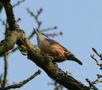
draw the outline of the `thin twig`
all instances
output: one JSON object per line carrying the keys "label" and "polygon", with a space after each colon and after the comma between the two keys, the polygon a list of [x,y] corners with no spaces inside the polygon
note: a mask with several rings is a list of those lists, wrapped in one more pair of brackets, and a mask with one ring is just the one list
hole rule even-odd
{"label": "thin twig", "polygon": [[93,84],[102,83],[102,80],[99,79],[102,79],[102,75],[98,74],[97,75],[97,79],[92,82]]}
{"label": "thin twig", "polygon": [[92,59],[95,60],[96,64],[100,67],[101,70],[102,68],[102,62],[99,61],[102,61],[102,54],[99,54],[96,49],[92,48],[93,51],[100,59],[101,60],[97,59],[96,58],[94,54],[92,55],[91,56]]}
{"label": "thin twig", "polygon": [[31,11],[30,10],[28,7],[27,11],[35,20],[37,24],[38,25],[36,29],[39,30],[41,26],[42,22],[40,20],[39,22],[39,17],[41,14],[43,10],[41,7],[37,12],[37,14],[35,14]]}
{"label": "thin twig", "polygon": [[102,59],[102,55],[98,53],[96,49],[94,48],[91,49],[96,53],[96,55],[100,57],[101,61]]}
{"label": "thin twig", "polygon": [[54,37],[59,35],[63,35],[63,33],[61,32],[56,33],[58,32],[53,32],[45,35],[48,35],[46,36]]}
{"label": "thin twig", "polygon": [[0,88],[0,90],[5,90],[10,89],[19,88],[23,86],[33,79],[42,72],[39,70],[36,72],[28,78],[27,79],[20,82],[16,84],[11,85],[4,88]]}
{"label": "thin twig", "polygon": [[22,0],[20,1],[19,1],[13,5],[12,6],[13,8],[17,6],[18,6],[26,0]]}
{"label": "thin twig", "polygon": [[92,55],[90,55],[93,60],[95,60],[96,64],[99,65],[100,65],[98,61],[94,56],[94,54]]}
{"label": "thin twig", "polygon": [[40,30],[42,32],[51,31],[49,30],[53,31],[51,30],[56,30],[57,28],[57,26],[55,26],[53,27]]}
{"label": "thin twig", "polygon": [[17,24],[20,20],[21,22],[21,18],[18,18],[16,21]]}
{"label": "thin twig", "polygon": [[85,80],[89,83],[90,89],[94,90],[98,90],[96,86],[88,79]]}
{"label": "thin twig", "polygon": [[4,20],[3,20],[0,18],[0,22],[2,23],[2,26],[3,24],[6,28],[7,24]]}
{"label": "thin twig", "polygon": [[6,85],[7,81],[8,68],[8,56],[6,52],[4,55],[4,75],[2,85],[1,85],[3,89]]}
{"label": "thin twig", "polygon": [[97,79],[91,83],[94,83],[92,84],[102,83],[102,80]]}

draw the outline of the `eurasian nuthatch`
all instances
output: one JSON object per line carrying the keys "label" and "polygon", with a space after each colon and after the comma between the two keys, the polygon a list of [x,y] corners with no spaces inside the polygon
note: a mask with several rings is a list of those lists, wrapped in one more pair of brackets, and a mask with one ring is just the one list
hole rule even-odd
{"label": "eurasian nuthatch", "polygon": [[44,53],[49,55],[50,56],[54,58],[53,61],[54,62],[61,62],[67,60],[71,60],[76,62],[81,65],[82,65],[82,62],[78,59],[76,58],[74,54],[73,54],[68,50],[61,45],[57,42],[49,38],[45,35],[37,30],[35,31],[37,36],[38,46],[43,53],[44,51]]}

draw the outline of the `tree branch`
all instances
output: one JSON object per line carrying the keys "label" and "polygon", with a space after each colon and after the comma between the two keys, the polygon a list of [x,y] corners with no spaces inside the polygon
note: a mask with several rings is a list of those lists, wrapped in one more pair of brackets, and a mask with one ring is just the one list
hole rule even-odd
{"label": "tree branch", "polygon": [[7,81],[8,68],[8,61],[7,60],[8,56],[6,52],[4,55],[4,75],[2,85],[1,85],[3,89],[6,85]]}
{"label": "tree branch", "polygon": [[17,31],[9,31],[7,34],[6,32],[5,39],[0,42],[0,56],[4,55],[5,53],[6,52],[7,52],[13,48],[16,43],[16,42],[21,36],[22,35],[18,33],[21,33]]}
{"label": "tree branch", "polygon": [[98,90],[94,84],[88,79],[85,80],[89,83],[90,87],[90,89],[94,90]]}
{"label": "tree branch", "polygon": [[97,59],[93,53],[91,56],[91,57],[96,63],[99,67],[101,70],[102,68],[102,54],[99,54],[95,48],[92,48],[93,52],[101,59]]}
{"label": "tree branch", "polygon": [[39,70],[36,72],[28,78],[27,79],[20,82],[16,84],[11,85],[3,88],[4,87],[0,88],[0,90],[6,90],[10,89],[19,88],[23,86],[27,83],[33,79],[42,72]]}

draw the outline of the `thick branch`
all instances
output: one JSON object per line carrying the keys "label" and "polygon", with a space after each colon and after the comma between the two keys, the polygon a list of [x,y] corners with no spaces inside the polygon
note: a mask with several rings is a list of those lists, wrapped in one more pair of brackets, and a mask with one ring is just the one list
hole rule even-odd
{"label": "thick branch", "polygon": [[[12,10],[12,7],[10,3],[3,4],[6,12],[6,15],[7,15],[7,21],[9,25],[10,30],[13,30],[15,28],[16,25],[13,24],[17,24],[15,23],[15,17],[14,17],[13,10]],[[8,4],[8,5],[7,4]]]}
{"label": "thick branch", "polygon": [[3,54],[13,48],[16,43],[16,42],[20,37],[20,35],[18,31],[9,31],[6,35],[5,39],[0,42],[0,56],[5,55]]}

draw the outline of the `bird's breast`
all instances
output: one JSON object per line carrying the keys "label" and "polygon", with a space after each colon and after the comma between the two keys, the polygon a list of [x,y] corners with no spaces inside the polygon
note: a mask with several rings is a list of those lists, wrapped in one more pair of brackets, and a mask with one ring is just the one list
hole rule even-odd
{"label": "bird's breast", "polygon": [[46,53],[48,53],[48,51],[50,46],[48,42],[44,40],[42,42],[38,43],[38,45],[41,50],[42,51]]}

